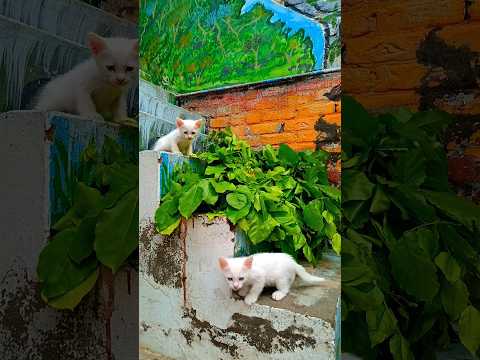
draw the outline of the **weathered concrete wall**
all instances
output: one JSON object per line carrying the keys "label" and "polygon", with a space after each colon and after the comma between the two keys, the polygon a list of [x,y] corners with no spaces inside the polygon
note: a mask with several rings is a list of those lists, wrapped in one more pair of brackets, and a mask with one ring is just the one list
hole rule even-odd
{"label": "weathered concrete wall", "polygon": [[[118,138],[118,126],[105,124],[95,127],[95,122],[59,114],[48,114],[37,112],[11,112],[0,115],[0,142],[2,177],[0,217],[2,221],[0,236],[3,248],[0,257],[0,359],[5,360],[31,360],[74,359],[109,360],[114,356],[118,359],[136,357],[138,349],[138,338],[130,335],[138,330],[138,275],[134,268],[127,266],[113,278],[108,271],[103,271],[99,286],[85,298],[75,311],[58,311],[48,307],[41,301],[36,271],[38,257],[49,236],[51,216],[53,212],[54,197],[50,186],[52,181],[51,164],[56,141],[64,142],[70,159],[69,166],[74,167],[75,154],[94,136],[98,141],[107,133]],[[69,125],[68,129],[61,128],[60,124]],[[57,125],[57,133],[52,125]]]}
{"label": "weathered concrete wall", "polygon": [[143,152],[140,156],[140,167],[143,175],[140,180],[140,201],[141,207],[140,234],[140,347],[143,352],[156,353],[176,359],[335,359],[335,335],[337,303],[340,291],[339,258],[330,256],[315,269],[308,269],[330,280],[321,286],[293,289],[288,298],[276,303],[267,295],[262,296],[258,303],[249,307],[239,300],[233,299],[222,274],[218,269],[218,256],[233,256],[235,245],[235,235],[226,219],[219,218],[211,222],[202,216],[183,222],[179,230],[170,237],[162,237],[156,233],[153,221],[154,211],[158,202],[158,191],[152,196],[155,187],[151,179],[159,179],[158,156],[153,152]]}
{"label": "weathered concrete wall", "polygon": [[480,58],[480,37],[475,35],[480,32],[480,1],[423,0],[419,1],[370,0],[366,1],[347,0],[342,2],[343,39],[344,45],[342,72],[343,76],[342,90],[357,99],[370,110],[381,110],[393,107],[404,106],[415,109],[439,108],[457,115],[458,121],[449,131],[447,143],[450,177],[459,194],[480,202],[480,73],[478,65]]}

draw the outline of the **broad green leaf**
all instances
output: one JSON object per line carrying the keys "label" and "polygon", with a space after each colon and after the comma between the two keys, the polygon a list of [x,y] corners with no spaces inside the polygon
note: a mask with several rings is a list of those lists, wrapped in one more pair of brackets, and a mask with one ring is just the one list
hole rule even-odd
{"label": "broad green leaf", "polygon": [[73,311],[75,308],[88,293],[92,290],[95,285],[98,278],[99,272],[98,268],[81,283],[77,286],[63,295],[49,300],[44,298],[50,306],[56,309],[63,310],[67,309]]}
{"label": "broad green leaf", "polygon": [[393,177],[399,182],[417,187],[421,185],[424,181],[426,177],[425,170],[425,159],[421,149],[414,149],[403,153],[398,156],[397,161],[393,165]]}
{"label": "broad green leaf", "polygon": [[155,223],[158,230],[163,233],[168,229],[174,231],[170,228],[174,224],[178,224],[180,219],[180,215],[178,212],[178,198],[174,198],[169,200],[163,201],[157,209],[155,213]]}
{"label": "broad green leaf", "polygon": [[214,179],[219,179],[225,170],[225,167],[222,165],[218,165],[216,166],[208,166],[205,170],[205,175],[212,175],[216,178]]}
{"label": "broad green leaf", "polygon": [[307,260],[311,263],[315,263],[316,261],[315,257],[311,249],[307,243],[305,243],[302,249],[304,255]]}
{"label": "broad green leaf", "polygon": [[362,290],[354,286],[346,285],[342,284],[342,291],[348,299],[349,301],[354,307],[363,311],[368,311],[375,310],[380,307],[381,307],[384,301],[384,296],[381,290],[376,286],[371,286],[367,289]]}
{"label": "broad green leaf", "polygon": [[228,191],[235,191],[236,187],[232,183],[225,181],[220,181],[218,182],[214,180],[211,180],[210,182],[214,188],[217,193],[221,193],[222,194]]}
{"label": "broad green leaf", "polygon": [[293,165],[297,163],[299,159],[299,158],[298,154],[287,145],[282,143],[279,147],[278,154],[278,159],[288,164]]}
{"label": "broad green leaf", "polygon": [[[259,217],[261,216],[256,215],[253,220],[247,234],[250,240],[254,244],[258,244],[268,238],[275,227],[279,225],[278,222],[273,219],[270,215],[265,218]],[[298,249],[302,247],[300,246]]]}
{"label": "broad green leaf", "polygon": [[324,185],[318,185],[318,188],[325,194],[334,199],[338,201],[340,201],[341,197],[341,191],[338,189],[332,186]]}
{"label": "broad green leaf", "polygon": [[113,165],[107,166],[103,172],[103,185],[107,185],[109,189],[104,198],[104,203],[106,208],[110,208],[125,194],[133,189],[138,187],[138,165],[128,163],[124,164],[114,163]]}
{"label": "broad green leaf", "polygon": [[203,200],[206,204],[213,205],[217,202],[218,198],[218,194],[216,192],[214,188],[209,180],[204,179],[198,184],[202,187],[203,191]]}
{"label": "broad green leaf", "polygon": [[413,251],[411,245],[407,243],[409,239],[403,239],[398,242],[392,250],[389,257],[393,275],[398,284],[402,289],[415,298],[421,301],[431,301],[439,291],[439,284],[436,272],[436,268],[432,261],[427,258],[423,252]]}
{"label": "broad green leaf", "polygon": [[342,203],[342,210],[345,217],[351,224],[352,228],[359,228],[369,220],[370,216],[368,211],[369,205],[367,201],[350,201],[346,203]]}
{"label": "broad green leaf", "polygon": [[246,206],[240,209],[236,209],[231,207],[228,207],[225,213],[227,218],[234,224],[237,224],[237,222],[245,217],[249,214],[251,206],[250,205],[246,205]]}
{"label": "broad green leaf", "polygon": [[392,335],[397,329],[397,321],[394,314],[392,312],[386,305],[378,306],[375,310],[371,310],[366,312],[366,316],[369,334],[372,347],[383,342],[386,339]]}
{"label": "broad green leaf", "polygon": [[78,224],[82,218],[87,217],[97,216],[103,207],[103,199],[101,193],[96,189],[81,182],[78,182],[75,187],[73,205],[62,218],[59,219],[52,227],[54,230],[61,231]]}
{"label": "broad green leaf", "polygon": [[453,320],[457,320],[461,313],[464,311],[468,304],[469,300],[469,294],[468,290],[463,281],[459,280],[454,283],[444,282],[442,283],[441,294],[441,299],[443,307],[445,311],[449,316]]}
{"label": "broad green leaf", "polygon": [[316,231],[321,231],[324,226],[324,222],[322,214],[323,206],[323,202],[319,199],[317,199],[312,201],[305,206],[303,210],[303,218],[306,224],[312,229]]}
{"label": "broad green leaf", "polygon": [[115,206],[110,209],[104,211],[99,217],[96,228],[94,248],[100,262],[109,267],[116,273],[123,263],[138,246],[138,211],[139,207],[138,198],[138,188],[126,194],[119,200]]}
{"label": "broad green leaf", "polygon": [[95,237],[95,229],[97,221],[97,217],[96,216],[92,217],[85,217],[79,224],[76,228],[75,235],[70,238],[70,243],[68,247],[68,253],[71,259],[75,261],[77,264],[81,264],[82,261],[86,259],[92,254],[93,250],[93,245]]}
{"label": "broad green leaf", "polygon": [[416,360],[410,349],[409,343],[403,336],[399,334],[395,334],[389,341],[389,348],[394,360]]}
{"label": "broad green leaf", "polygon": [[201,186],[195,183],[186,193],[185,192],[179,200],[179,211],[182,216],[186,218],[190,218],[194,211],[199,207],[203,200],[204,195],[203,190]]}
{"label": "broad green leaf", "polygon": [[369,211],[374,214],[380,213],[388,211],[388,210],[390,206],[390,200],[383,189],[380,185],[377,185],[376,188],[374,196]]}
{"label": "broad green leaf", "polygon": [[473,231],[475,227],[478,229],[480,228],[480,207],[472,202],[450,193],[445,193],[426,191],[425,196],[428,201],[440,209],[448,216],[464,225],[469,229]]}
{"label": "broad green leaf", "polygon": [[92,272],[96,268],[98,263],[94,257],[87,260],[83,261],[81,265],[76,264],[68,255],[68,250],[72,237],[76,236],[76,231],[73,229],[68,229],[59,233],[49,241],[47,245],[40,254],[37,270],[38,277],[42,285],[42,293],[48,299],[54,298],[64,294],[73,289],[84,281]]}
{"label": "broad green leaf", "polygon": [[463,312],[460,318],[459,325],[459,333],[460,339],[467,349],[474,355],[480,347],[480,311],[473,306],[468,306]]}
{"label": "broad green leaf", "polygon": [[461,272],[461,268],[453,257],[447,252],[441,252],[435,259],[436,264],[442,271],[445,276],[449,282],[454,283],[460,278]]}
{"label": "broad green leaf", "polygon": [[342,173],[342,196],[343,202],[346,202],[356,200],[365,200],[369,199],[372,195],[375,186],[366,176],[363,172],[358,171],[354,170],[347,170]]}
{"label": "broad green leaf", "polygon": [[181,221],[181,220],[180,216],[177,220],[166,227],[160,230],[160,234],[163,235],[168,236],[172,234],[178,227]]}
{"label": "broad green leaf", "polygon": [[227,203],[233,208],[238,210],[243,208],[248,205],[248,200],[247,196],[241,193],[236,192],[234,193],[229,193],[226,198]]}
{"label": "broad green leaf", "polygon": [[333,250],[338,254],[336,255],[340,255],[341,251],[341,244],[342,242],[340,234],[337,233],[332,236],[331,241]]}
{"label": "broad green leaf", "polygon": [[379,130],[379,124],[377,120],[368,114],[368,113],[356,100],[349,96],[344,95],[342,98],[342,137],[346,142],[348,144],[352,144],[360,146],[366,146],[371,143],[376,136]]}

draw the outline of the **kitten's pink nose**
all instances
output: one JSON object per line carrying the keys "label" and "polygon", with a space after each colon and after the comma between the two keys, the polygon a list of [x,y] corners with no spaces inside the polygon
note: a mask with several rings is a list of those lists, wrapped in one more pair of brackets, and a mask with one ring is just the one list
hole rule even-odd
{"label": "kitten's pink nose", "polygon": [[234,282],[233,285],[233,286],[236,291],[239,287],[239,283],[238,282]]}

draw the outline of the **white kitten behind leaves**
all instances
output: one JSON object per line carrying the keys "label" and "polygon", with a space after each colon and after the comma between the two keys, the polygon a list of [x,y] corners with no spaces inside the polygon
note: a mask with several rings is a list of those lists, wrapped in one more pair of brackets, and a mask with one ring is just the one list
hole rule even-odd
{"label": "white kitten behind leaves", "polygon": [[135,122],[127,117],[127,99],[129,87],[134,84],[138,74],[138,40],[121,38],[104,38],[94,33],[88,33],[87,43],[93,57],[79,64],[67,73],[57,77],[48,83],[42,90],[37,100],[35,110],[48,111],[59,111],[79,115],[86,118],[98,120],[104,120],[104,116],[110,116],[112,121],[120,123],[130,123]]}
{"label": "white kitten behind leaves", "polygon": [[288,294],[296,276],[299,276],[305,285],[318,285],[326,279],[311,275],[289,255],[282,253],[260,253],[249,257],[229,258],[220,257],[219,262],[220,267],[230,288],[241,296],[246,298],[244,300],[247,305],[255,303],[265,287],[274,287],[278,290],[272,294],[272,299],[277,300],[281,300]]}
{"label": "white kitten behind leaves", "polygon": [[153,151],[164,151],[183,154],[189,157],[193,152],[193,141],[198,135],[202,124],[202,120],[185,120],[177,117],[176,124],[176,129],[172,131],[168,134],[158,139],[153,146]]}

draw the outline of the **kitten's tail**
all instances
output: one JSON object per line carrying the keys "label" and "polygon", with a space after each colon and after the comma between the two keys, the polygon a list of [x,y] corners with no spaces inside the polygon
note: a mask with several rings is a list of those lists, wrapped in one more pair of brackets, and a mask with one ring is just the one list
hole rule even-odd
{"label": "kitten's tail", "polygon": [[301,265],[297,264],[296,265],[296,273],[300,278],[302,281],[308,285],[316,285],[321,283],[325,281],[325,279],[321,277],[314,276],[308,273]]}

